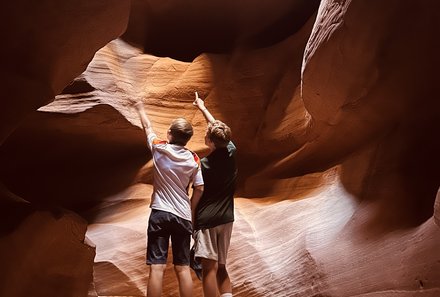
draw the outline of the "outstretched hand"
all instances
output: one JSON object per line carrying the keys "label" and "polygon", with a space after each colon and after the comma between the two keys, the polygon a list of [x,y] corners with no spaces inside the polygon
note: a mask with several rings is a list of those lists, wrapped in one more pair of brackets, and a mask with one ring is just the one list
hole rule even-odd
{"label": "outstretched hand", "polygon": [[197,106],[200,109],[204,109],[205,107],[204,102],[198,95],[197,90],[195,93],[195,99],[193,103],[193,105]]}
{"label": "outstretched hand", "polygon": [[144,105],[142,101],[140,100],[138,101],[136,101],[132,102],[132,106],[135,108],[140,111],[140,110],[144,110]]}
{"label": "outstretched hand", "polygon": [[213,123],[215,120],[215,119],[205,106],[204,101],[199,97],[197,92],[195,92],[195,100],[193,103],[193,105],[197,106],[204,116],[207,122],[209,123]]}

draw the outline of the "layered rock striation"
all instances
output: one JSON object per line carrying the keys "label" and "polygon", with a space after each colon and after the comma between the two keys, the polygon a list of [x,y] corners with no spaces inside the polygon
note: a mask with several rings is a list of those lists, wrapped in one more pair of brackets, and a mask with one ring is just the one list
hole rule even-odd
{"label": "layered rock striation", "polygon": [[[181,115],[191,121],[196,133],[187,146],[203,157],[208,152],[204,144],[205,121],[191,104],[197,90],[215,116],[229,124],[238,150],[239,182],[235,202],[235,221],[228,263],[235,296],[369,296],[413,296],[432,297],[440,295],[439,164],[438,115],[439,107],[437,70],[440,65],[435,37],[439,35],[439,4],[433,0],[416,3],[409,1],[345,1],[323,0],[319,3],[302,1],[281,2],[277,9],[266,0],[252,6],[247,15],[241,4],[228,2],[220,10],[217,3],[193,2],[194,7],[183,7],[179,1],[131,1],[130,17],[127,2],[74,5],[43,2],[31,20],[40,20],[48,13],[49,33],[34,27],[36,39],[27,36],[37,55],[18,52],[16,35],[7,34],[3,57],[21,57],[28,62],[15,69],[10,59],[4,71],[6,93],[1,126],[0,168],[2,209],[4,224],[0,245],[6,275],[1,280],[0,296],[144,296],[149,273],[145,263],[146,229],[152,185],[152,163],[133,103],[142,101],[159,137],[165,137],[170,120]],[[179,296],[171,264],[165,274],[164,295]],[[195,296],[202,296],[200,282],[194,276]],[[29,28],[27,23],[15,25],[17,35]],[[9,4],[9,11],[20,13],[18,5]],[[73,50],[70,43],[78,44],[79,50]]]}

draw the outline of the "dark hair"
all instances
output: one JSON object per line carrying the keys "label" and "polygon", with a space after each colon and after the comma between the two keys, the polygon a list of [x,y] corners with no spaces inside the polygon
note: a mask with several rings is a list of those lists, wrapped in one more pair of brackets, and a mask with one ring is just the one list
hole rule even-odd
{"label": "dark hair", "polygon": [[189,140],[190,140],[193,135],[193,130],[192,126],[186,119],[182,118],[176,118],[171,124],[169,129],[171,134],[172,138],[170,143],[175,144],[177,144],[185,146]]}
{"label": "dark hair", "polygon": [[209,139],[213,142],[216,148],[220,148],[225,147],[227,146],[231,139],[231,129],[224,123],[218,120],[217,120],[212,123],[208,123],[207,135]]}

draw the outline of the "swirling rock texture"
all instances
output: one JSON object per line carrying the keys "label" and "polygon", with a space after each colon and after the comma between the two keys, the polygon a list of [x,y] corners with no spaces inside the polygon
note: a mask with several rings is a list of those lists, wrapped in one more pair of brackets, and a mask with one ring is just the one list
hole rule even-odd
{"label": "swirling rock texture", "polygon": [[[145,263],[146,226],[152,189],[151,160],[132,102],[142,101],[160,138],[164,136],[171,119],[181,115],[192,121],[196,134],[187,146],[203,156],[208,152],[203,141],[205,122],[191,104],[196,89],[214,115],[230,125],[237,148],[240,177],[236,201],[236,217],[228,264],[235,296],[440,296],[440,219],[438,114],[440,110],[438,69],[440,65],[436,36],[440,34],[439,2],[341,0],[303,1],[203,1],[132,1],[129,13],[129,1],[59,2],[46,0],[37,5],[24,1],[7,4],[2,17],[4,36],[2,82],[4,92],[1,125],[0,167],[3,228],[0,244],[3,271],[0,286],[0,296],[144,296],[149,273]],[[164,280],[164,296],[178,296],[176,281],[170,264]],[[202,296],[200,282],[194,278],[196,296]]]}
{"label": "swirling rock texture", "polygon": [[[1,78],[0,141],[2,153],[1,167],[2,175],[7,177],[0,182],[0,214],[2,221],[0,244],[0,261],[2,269],[0,281],[0,296],[85,296],[92,280],[94,249],[91,245],[85,243],[86,221],[77,214],[62,208],[62,204],[47,200],[45,194],[39,196],[40,203],[30,203],[35,192],[29,188],[30,196],[22,195],[11,188],[6,180],[10,178],[16,180],[18,188],[26,188],[20,181],[39,175],[45,184],[38,185],[35,181],[36,188],[64,188],[59,192],[69,192],[69,186],[52,184],[46,165],[34,167],[40,161],[52,159],[51,152],[33,146],[31,136],[24,142],[16,144],[17,154],[3,153],[11,139],[11,133],[38,108],[52,101],[55,95],[61,92],[70,81],[84,71],[97,50],[124,32],[128,22],[130,3],[125,1],[69,1],[56,1],[52,0],[34,1],[19,0],[2,2],[0,16],[1,39],[0,54],[2,58]],[[25,172],[20,172],[12,163],[4,162],[10,158],[20,160],[25,155],[39,161],[30,163]],[[69,169],[59,162],[57,170],[60,176]],[[51,136],[47,141],[47,147],[51,147]],[[72,159],[60,151],[64,159]]]}

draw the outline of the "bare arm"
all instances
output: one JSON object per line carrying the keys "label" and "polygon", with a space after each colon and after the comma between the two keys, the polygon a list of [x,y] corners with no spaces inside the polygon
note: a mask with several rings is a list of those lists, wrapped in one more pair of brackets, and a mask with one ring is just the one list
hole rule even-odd
{"label": "bare arm", "polygon": [[215,119],[205,106],[204,103],[204,101],[199,97],[197,92],[195,92],[195,96],[196,96],[195,100],[193,103],[193,105],[197,106],[199,109],[203,114],[205,118],[208,123],[214,123]]}
{"label": "bare arm", "polygon": [[142,102],[138,102],[134,105],[138,112],[142,125],[147,137],[148,137],[149,134],[154,133],[151,123],[146,113]]}
{"label": "bare arm", "polygon": [[192,197],[191,198],[191,204],[192,220],[194,226],[196,211],[196,209],[204,190],[204,186],[202,185],[198,186],[195,186],[193,189]]}

